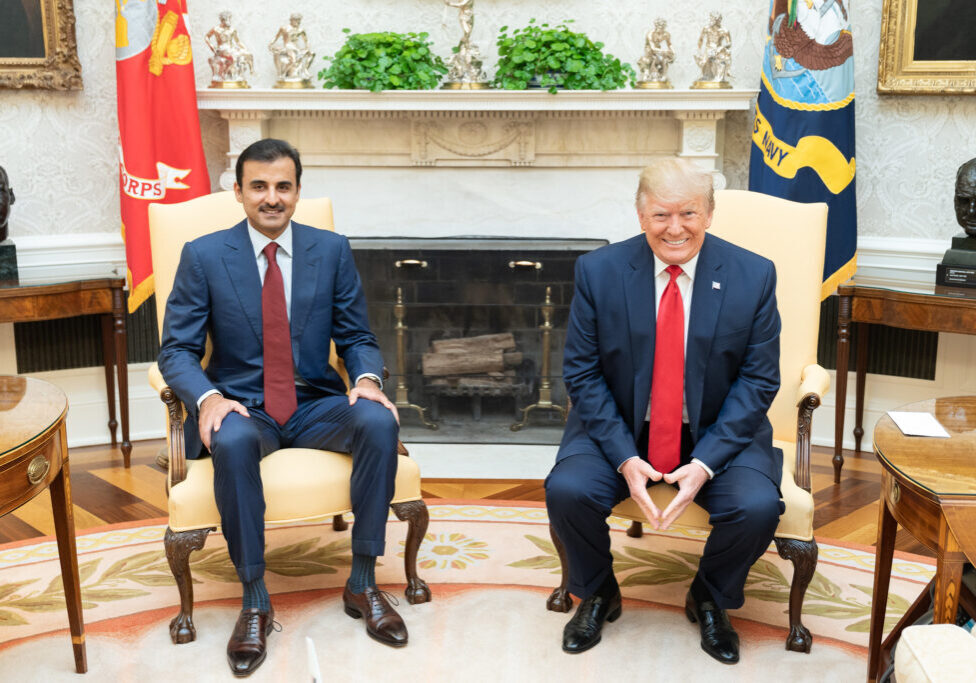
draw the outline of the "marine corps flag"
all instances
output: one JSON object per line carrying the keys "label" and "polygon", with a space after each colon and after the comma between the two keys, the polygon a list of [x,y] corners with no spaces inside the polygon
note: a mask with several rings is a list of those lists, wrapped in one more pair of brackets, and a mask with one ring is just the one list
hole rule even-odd
{"label": "marine corps flag", "polygon": [[855,194],[854,86],[853,42],[850,27],[850,0],[771,0],[762,68],[762,77],[753,126],[749,189],[799,202],[825,202],[829,205],[826,251],[823,275],[822,299],[855,273],[857,240]]}
{"label": "marine corps flag", "polygon": [[116,0],[116,58],[118,115],[120,136],[120,189],[122,232],[126,247],[129,312],[135,311],[152,293],[154,288],[147,215],[150,202],[176,203],[209,193],[210,186],[200,133],[190,41],[185,22],[186,0]]}

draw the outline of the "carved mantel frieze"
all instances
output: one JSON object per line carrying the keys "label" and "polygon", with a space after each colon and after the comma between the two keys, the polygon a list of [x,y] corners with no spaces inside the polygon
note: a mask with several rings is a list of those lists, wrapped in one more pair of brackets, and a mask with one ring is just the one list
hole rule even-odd
{"label": "carved mantel frieze", "polygon": [[355,91],[198,91],[199,108],[215,110],[228,122],[228,167],[221,177],[221,188],[230,189],[233,184],[233,168],[240,151],[253,141],[269,135],[289,139],[301,149],[305,167],[461,167],[638,168],[655,156],[676,155],[688,157],[715,173],[718,186],[725,186],[720,148],[726,111],[750,109],[756,91],[736,89],[719,92],[687,91],[536,92],[528,91],[402,91],[375,93]]}
{"label": "carved mantel frieze", "polygon": [[535,115],[530,112],[437,112],[411,115],[411,161],[418,166],[450,165],[463,166],[524,166],[533,164],[535,160]]}

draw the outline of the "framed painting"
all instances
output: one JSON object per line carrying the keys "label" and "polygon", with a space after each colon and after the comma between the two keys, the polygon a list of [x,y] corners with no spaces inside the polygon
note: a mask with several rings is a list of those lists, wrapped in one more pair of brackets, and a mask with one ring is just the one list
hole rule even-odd
{"label": "framed painting", "polygon": [[878,92],[884,94],[976,94],[976,42],[972,37],[976,31],[976,3],[971,0],[884,0],[879,57]]}
{"label": "framed painting", "polygon": [[65,90],[82,89],[81,69],[77,54],[73,0],[0,0],[0,88],[35,88]]}

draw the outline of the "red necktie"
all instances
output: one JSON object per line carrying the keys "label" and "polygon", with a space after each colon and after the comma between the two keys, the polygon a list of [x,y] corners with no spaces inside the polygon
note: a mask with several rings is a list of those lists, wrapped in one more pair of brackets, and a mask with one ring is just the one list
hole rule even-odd
{"label": "red necktie", "polygon": [[262,293],[262,326],[264,346],[264,410],[282,426],[286,423],[297,407],[289,322],[287,315],[286,304],[282,274],[276,260],[277,243],[271,241],[263,250],[268,262]]}
{"label": "red necktie", "polygon": [[683,272],[680,266],[670,265],[666,269],[671,277],[661,297],[657,315],[648,446],[648,461],[657,470],[663,473],[671,472],[678,466],[680,458],[682,415],[684,358],[684,306],[676,279]]}

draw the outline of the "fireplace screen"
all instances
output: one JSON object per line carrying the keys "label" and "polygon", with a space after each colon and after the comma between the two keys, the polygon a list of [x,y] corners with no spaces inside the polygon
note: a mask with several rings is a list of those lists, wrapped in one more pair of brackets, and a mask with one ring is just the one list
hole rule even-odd
{"label": "fireplace screen", "polygon": [[401,414],[401,439],[414,442],[558,444],[568,402],[562,379],[562,355],[573,284],[574,262],[579,255],[606,243],[598,240],[532,240],[485,238],[451,238],[431,239],[357,238],[352,240],[355,260],[364,284],[372,329],[377,335],[390,376],[384,388]]}

